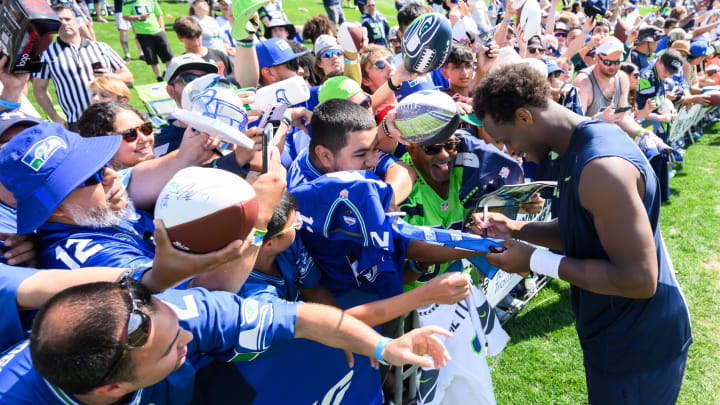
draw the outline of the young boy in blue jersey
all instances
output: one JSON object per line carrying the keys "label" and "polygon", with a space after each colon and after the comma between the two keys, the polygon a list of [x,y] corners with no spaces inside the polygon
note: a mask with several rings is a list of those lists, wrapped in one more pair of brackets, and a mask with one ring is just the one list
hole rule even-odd
{"label": "young boy in blue jersey", "polygon": [[[474,95],[474,109],[492,138],[505,144],[509,150],[525,154],[527,159],[539,163],[552,151],[560,155],[559,185],[553,203],[558,205],[558,218],[547,222],[517,222],[498,214],[475,216],[479,231],[486,228],[489,236],[505,238],[506,252],[486,255],[488,262],[510,272],[534,272],[569,282],[576,327],[583,351],[589,402],[593,404],[626,403],[649,404],[668,404],[676,402],[683,377],[689,346],[692,342],[688,311],[673,272],[673,267],[660,233],[659,220],[661,199],[658,180],[646,158],[623,131],[614,125],[580,116],[552,101],[546,78],[525,64],[502,67],[483,78]],[[512,238],[563,251],[562,255],[528,245]]]}

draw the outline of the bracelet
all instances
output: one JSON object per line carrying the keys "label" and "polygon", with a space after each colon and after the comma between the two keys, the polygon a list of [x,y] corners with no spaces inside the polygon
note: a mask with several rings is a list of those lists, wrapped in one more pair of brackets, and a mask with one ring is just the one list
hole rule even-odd
{"label": "bracelet", "polygon": [[344,58],[345,64],[351,65],[358,64],[360,60],[360,57],[359,57],[354,60],[351,60],[347,58]]}
{"label": "bracelet", "polygon": [[286,111],[283,116],[281,120],[281,122],[287,126],[289,128],[291,127],[292,117],[292,116],[289,111]]}
{"label": "bracelet", "polygon": [[244,48],[252,48],[254,45],[254,43],[252,39],[245,39],[243,40],[236,40],[236,45],[237,45]]}
{"label": "bracelet", "polygon": [[376,358],[381,364],[386,365],[387,365],[387,362],[383,359],[382,354],[383,351],[387,343],[394,340],[388,337],[382,337],[378,343],[375,350],[375,354]]}
{"label": "bracelet", "polygon": [[560,263],[565,256],[559,255],[545,249],[540,248],[536,248],[533,252],[530,259],[530,268],[533,272],[551,277],[559,280],[559,267]]}
{"label": "bracelet", "polygon": [[642,128],[638,129],[635,133],[635,138],[637,138],[644,129],[645,128]]}
{"label": "bracelet", "polygon": [[408,263],[411,270],[415,273],[422,275],[424,274],[424,272],[418,269],[416,265],[414,260],[408,260]]}
{"label": "bracelet", "polygon": [[381,122],[381,127],[386,137],[387,137],[391,139],[393,138],[390,135],[389,130],[387,126],[387,115],[386,115]]}
{"label": "bracelet", "polygon": [[581,28],[582,32],[587,35],[591,35],[591,32],[589,31],[587,31]]}
{"label": "bracelet", "polygon": [[512,19],[509,19],[503,18],[503,22],[508,23],[508,24],[512,23]]}
{"label": "bracelet", "polygon": [[21,103],[12,102],[2,99],[0,99],[0,106],[5,108],[12,109],[17,109],[21,107]]}
{"label": "bracelet", "polygon": [[652,117],[652,123],[658,122],[657,121],[657,114],[653,114]]}
{"label": "bracelet", "polygon": [[398,86],[396,86],[392,83],[392,79],[393,78],[389,77],[387,83],[389,88],[394,92],[396,92],[400,90],[402,84]]}
{"label": "bracelet", "polygon": [[264,237],[267,233],[268,232],[267,229],[263,230],[258,229],[254,229],[254,235],[257,236],[262,236]]}

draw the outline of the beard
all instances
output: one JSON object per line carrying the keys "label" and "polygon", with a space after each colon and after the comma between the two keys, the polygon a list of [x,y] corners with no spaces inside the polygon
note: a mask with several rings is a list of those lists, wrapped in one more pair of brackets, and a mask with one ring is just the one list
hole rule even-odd
{"label": "beard", "polygon": [[118,210],[114,210],[109,207],[109,203],[104,207],[95,207],[90,209],[70,203],[63,203],[63,207],[77,225],[95,228],[111,227],[119,224],[121,221],[132,218],[135,214],[135,208],[129,198],[125,207]]}

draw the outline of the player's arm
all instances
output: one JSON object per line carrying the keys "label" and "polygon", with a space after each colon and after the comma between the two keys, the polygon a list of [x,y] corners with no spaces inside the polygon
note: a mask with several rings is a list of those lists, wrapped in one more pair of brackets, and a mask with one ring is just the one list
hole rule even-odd
{"label": "player's arm", "polygon": [[[374,330],[359,320],[345,313],[340,309],[325,305],[309,303],[297,306],[297,316],[295,324],[295,338],[306,338],[329,346],[343,349],[374,358],[376,350],[383,337]],[[440,340],[432,335],[437,334],[450,337],[450,333],[439,327],[432,326],[414,330],[396,339],[389,341],[381,351],[382,358],[389,363],[394,365],[413,364],[424,367],[432,367],[434,362],[421,356],[428,353],[433,359],[436,366],[443,366],[450,357]]]}

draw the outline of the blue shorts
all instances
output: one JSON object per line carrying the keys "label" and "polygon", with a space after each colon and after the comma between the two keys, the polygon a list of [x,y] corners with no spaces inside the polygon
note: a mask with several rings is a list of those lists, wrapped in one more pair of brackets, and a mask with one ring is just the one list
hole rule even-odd
{"label": "blue shorts", "polygon": [[683,354],[664,366],[641,374],[625,376],[610,376],[585,366],[589,404],[611,404],[615,405],[626,404],[640,405],[644,404],[657,405],[675,404],[679,394],[684,373],[688,354],[687,349]]}

